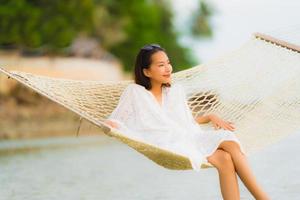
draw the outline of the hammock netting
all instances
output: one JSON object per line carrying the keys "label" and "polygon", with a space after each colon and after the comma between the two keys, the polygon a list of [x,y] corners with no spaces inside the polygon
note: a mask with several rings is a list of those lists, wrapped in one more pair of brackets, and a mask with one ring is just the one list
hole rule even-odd
{"label": "hammock netting", "polygon": [[[300,61],[299,46],[283,42],[279,43],[274,42],[271,37],[266,37],[256,34],[238,49],[207,63],[195,66],[172,74],[172,81],[181,83],[186,91],[188,103],[192,113],[195,116],[214,113],[226,120],[232,121],[235,125],[235,132],[243,145],[248,155],[258,151],[300,130]],[[1,72],[72,111],[101,128],[104,133],[121,141],[147,157],[156,163],[168,169],[181,170],[192,169],[190,161],[187,157],[175,153],[143,141],[133,140],[117,130],[108,126],[104,122],[116,106],[123,89],[134,80],[126,80],[115,82],[107,81],[75,80],[55,78],[17,71],[10,71],[0,68]],[[214,167],[209,163],[201,164],[201,168],[209,168]],[[199,125],[204,129],[212,125],[208,123]]]}

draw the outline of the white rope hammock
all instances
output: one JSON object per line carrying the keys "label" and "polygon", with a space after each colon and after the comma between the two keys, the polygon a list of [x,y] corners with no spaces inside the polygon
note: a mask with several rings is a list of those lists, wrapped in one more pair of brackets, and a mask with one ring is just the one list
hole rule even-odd
{"label": "white rope hammock", "polygon": [[[224,56],[207,63],[174,73],[172,77],[172,82],[179,82],[185,87],[188,98],[188,104],[194,116],[210,113],[215,113],[224,119],[234,122],[237,136],[245,148],[248,155],[276,142],[300,129],[300,47],[262,34],[255,34],[251,39],[238,49]],[[109,115],[114,109],[124,88],[134,80],[114,82],[100,81],[74,80],[48,77],[17,71],[9,71],[0,67],[1,72],[59,104],[78,114],[83,118],[102,128],[105,134],[116,138],[165,168],[179,170],[192,169],[191,164],[188,158],[143,141],[134,140],[121,133],[116,129],[108,127],[104,122]],[[208,168],[213,167],[210,163],[205,163],[200,168]],[[212,124],[200,124],[204,129]]]}

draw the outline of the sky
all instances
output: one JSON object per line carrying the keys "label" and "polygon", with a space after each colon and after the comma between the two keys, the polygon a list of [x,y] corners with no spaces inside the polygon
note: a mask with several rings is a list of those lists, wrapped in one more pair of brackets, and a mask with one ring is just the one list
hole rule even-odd
{"label": "sky", "polygon": [[[210,0],[209,2],[215,9],[215,13],[211,19],[214,35],[212,39],[202,40],[198,40],[196,41],[186,36],[182,36],[179,41],[185,46],[190,46],[194,51],[195,56],[199,63],[208,61],[214,58],[237,48],[248,41],[255,32],[259,32],[271,35],[280,39],[286,40],[292,43],[296,43],[300,45],[300,0],[242,0]],[[175,14],[174,24],[177,30],[178,30],[184,35],[190,14],[197,9],[198,0],[172,0],[172,3]]]}

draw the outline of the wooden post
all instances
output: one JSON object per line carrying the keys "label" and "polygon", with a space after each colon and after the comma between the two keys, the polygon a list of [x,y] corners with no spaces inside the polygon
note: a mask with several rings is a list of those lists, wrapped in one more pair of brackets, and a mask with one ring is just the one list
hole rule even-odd
{"label": "wooden post", "polygon": [[269,42],[273,43],[280,46],[297,52],[300,53],[300,47],[299,45],[290,43],[273,37],[272,36],[260,33],[254,33],[254,35],[255,37],[266,41]]}

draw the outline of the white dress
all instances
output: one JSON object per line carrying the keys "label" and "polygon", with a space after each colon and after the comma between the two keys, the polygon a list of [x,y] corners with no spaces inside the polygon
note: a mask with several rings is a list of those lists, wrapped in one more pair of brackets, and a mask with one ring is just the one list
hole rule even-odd
{"label": "white dress", "polygon": [[121,95],[117,106],[107,119],[116,122],[119,126],[117,129],[123,134],[131,138],[139,140],[160,147],[158,148],[166,149],[178,154],[188,157],[194,170],[198,171],[202,163],[208,162],[207,157],[213,153],[222,141],[227,140],[235,141],[240,145],[241,151],[246,154],[240,142],[233,131],[222,129],[214,130],[216,129],[206,130],[202,129],[195,120],[187,103],[187,98],[183,86],[179,83],[172,83],[171,87],[163,87],[162,92],[162,104],[161,106],[152,93],[144,87],[135,83],[130,83],[125,89]]}

